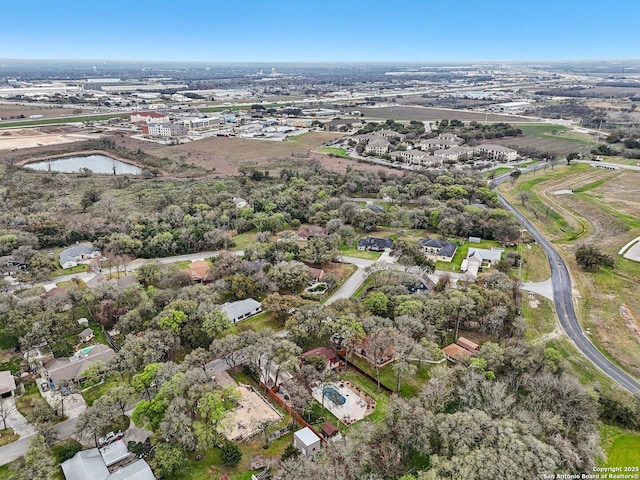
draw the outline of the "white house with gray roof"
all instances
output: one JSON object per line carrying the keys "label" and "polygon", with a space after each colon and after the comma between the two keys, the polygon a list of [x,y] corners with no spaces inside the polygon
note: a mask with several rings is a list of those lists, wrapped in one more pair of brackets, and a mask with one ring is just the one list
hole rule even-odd
{"label": "white house with gray roof", "polygon": [[59,262],[63,269],[70,268],[78,265],[78,264],[92,259],[101,257],[100,250],[89,244],[81,244],[67,248],[60,253]]}
{"label": "white house with gray roof", "polygon": [[[155,480],[155,477],[151,469],[145,460],[138,460],[126,466],[111,473],[107,467],[107,462],[111,461],[110,465],[125,458],[122,454],[122,449],[120,446],[120,459],[113,462],[111,457],[103,458],[103,454],[99,449],[95,448],[78,452],[71,458],[61,463],[61,467],[66,480]],[[126,452],[126,445],[124,449]]]}
{"label": "white house with gray roof", "polygon": [[251,298],[223,304],[221,307],[222,311],[226,314],[230,321],[235,324],[261,312],[262,310],[261,303]]}

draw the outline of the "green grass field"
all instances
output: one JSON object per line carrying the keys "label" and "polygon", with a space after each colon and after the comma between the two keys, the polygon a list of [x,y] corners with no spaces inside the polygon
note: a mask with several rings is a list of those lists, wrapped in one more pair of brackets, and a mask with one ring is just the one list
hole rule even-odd
{"label": "green grass field", "polygon": [[629,431],[616,426],[604,425],[600,427],[600,431],[603,449],[605,450],[606,458],[600,464],[601,467],[640,467],[640,432]]}
{"label": "green grass field", "polygon": [[30,120],[6,123],[0,123],[0,129],[4,128],[21,127],[57,124],[74,123],[91,122],[107,120],[114,118],[124,118],[129,116],[131,114],[111,114],[107,115],[86,116],[70,117],[66,117]]}
{"label": "green grass field", "polygon": [[371,260],[377,260],[381,256],[381,252],[364,251],[358,250],[356,247],[344,245],[339,248],[341,254],[344,256],[366,259]]}
{"label": "green grass field", "polygon": [[346,153],[345,149],[326,147],[318,150],[321,153],[337,156],[345,158],[350,158]]}

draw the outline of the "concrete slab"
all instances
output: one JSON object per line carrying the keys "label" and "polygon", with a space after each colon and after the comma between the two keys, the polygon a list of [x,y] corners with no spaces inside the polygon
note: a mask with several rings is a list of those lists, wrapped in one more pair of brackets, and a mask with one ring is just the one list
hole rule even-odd
{"label": "concrete slab", "polygon": [[637,242],[631,246],[623,255],[624,257],[633,261],[640,262],[640,242]]}
{"label": "concrete slab", "polygon": [[533,292],[546,298],[552,300],[554,299],[553,284],[551,278],[550,278],[542,282],[531,282],[523,283],[521,287],[522,290],[529,291]]}

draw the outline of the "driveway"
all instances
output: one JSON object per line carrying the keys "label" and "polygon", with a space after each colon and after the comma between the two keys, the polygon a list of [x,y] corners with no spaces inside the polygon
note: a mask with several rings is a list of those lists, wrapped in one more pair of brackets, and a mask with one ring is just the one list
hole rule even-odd
{"label": "driveway", "polygon": [[[11,397],[3,400],[4,407],[7,408],[10,413],[6,420],[7,427],[13,428],[14,432],[22,438],[30,436],[36,433],[35,427],[29,423],[25,417],[19,412],[15,405],[15,399]],[[3,428],[4,424],[0,423]]]}

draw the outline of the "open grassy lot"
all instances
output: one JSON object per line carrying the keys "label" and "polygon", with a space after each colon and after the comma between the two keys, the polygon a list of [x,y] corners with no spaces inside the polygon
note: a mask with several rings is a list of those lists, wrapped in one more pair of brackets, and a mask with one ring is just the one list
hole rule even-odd
{"label": "open grassy lot", "polygon": [[[287,138],[286,141],[217,137],[211,137],[178,145],[168,146],[135,140],[128,137],[121,139],[127,147],[135,151],[139,148],[146,152],[159,158],[167,158],[176,162],[194,166],[221,175],[238,175],[238,167],[243,164],[251,164],[262,171],[268,171],[274,174],[283,168],[308,165],[313,159],[331,170],[343,171],[349,165],[354,165],[353,161],[343,158],[320,154],[312,152],[324,144],[342,136],[340,134],[320,132],[312,132]],[[358,167],[365,170],[394,170],[359,162]]]}
{"label": "open grassy lot", "polygon": [[534,149],[540,152],[550,152],[561,158],[572,152],[588,152],[595,144],[595,138],[587,134],[571,131],[568,127],[550,124],[520,123],[513,125],[523,131],[523,135],[516,137],[507,137],[491,140],[492,143],[503,145],[520,151],[528,149]]}
{"label": "open grassy lot", "polygon": [[29,126],[33,126],[68,123],[75,123],[92,122],[106,120],[113,118],[121,118],[128,117],[130,114],[121,114],[116,113],[112,114],[91,116],[61,117],[59,118],[46,118],[31,120],[26,120],[4,123],[0,123],[0,129],[5,128]]}
{"label": "open grassy lot", "polygon": [[483,175],[484,178],[496,177],[511,171],[513,169],[509,167],[500,167],[498,168],[492,169],[484,172]]}
{"label": "open grassy lot", "polygon": [[546,280],[550,277],[550,268],[548,260],[541,247],[536,244],[529,244],[525,245],[521,245],[518,249],[518,253],[520,254],[523,261],[522,266],[522,280],[525,282],[538,282]]}
{"label": "open grassy lot", "polygon": [[601,437],[603,448],[607,457],[598,464],[603,467],[640,467],[640,432],[630,431],[618,427],[607,425],[603,425],[599,428]]}
{"label": "open grassy lot", "polygon": [[526,122],[528,118],[509,115],[493,114],[487,114],[480,112],[413,106],[395,106],[391,107],[378,107],[374,108],[356,107],[365,117],[377,119],[394,119],[398,121],[407,121],[414,120],[425,121],[432,120],[432,121],[445,119],[450,120],[455,119],[463,121],[494,122],[505,122],[509,123],[518,122]]}
{"label": "open grassy lot", "polygon": [[326,154],[349,158],[346,154],[346,150],[341,148],[339,148],[326,147],[318,150],[318,152]]}
{"label": "open grassy lot", "polygon": [[556,317],[552,302],[550,300],[539,297],[535,299],[528,299],[525,294],[522,304],[522,314],[527,321],[527,327],[525,331],[525,335],[527,339],[534,341],[549,333],[553,332],[556,327]]}

